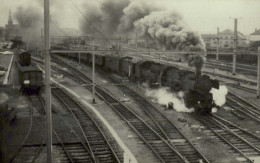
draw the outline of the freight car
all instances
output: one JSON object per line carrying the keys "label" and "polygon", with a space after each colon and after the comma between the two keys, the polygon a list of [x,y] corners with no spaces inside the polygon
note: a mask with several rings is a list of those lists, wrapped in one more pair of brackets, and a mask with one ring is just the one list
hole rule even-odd
{"label": "freight car", "polygon": [[19,83],[23,92],[30,93],[38,93],[38,92],[42,86],[43,85],[42,80],[43,82],[42,76],[42,72],[36,65],[22,66],[18,63],[18,69]]}
{"label": "freight car", "polygon": [[[152,61],[138,61],[134,60],[130,57],[121,57],[113,55],[96,55],[96,64],[100,65],[110,72],[115,72],[121,75],[126,76],[130,76],[130,78],[140,82],[146,82],[149,86],[153,87],[166,86],[171,88],[174,92],[181,91],[185,92],[184,101],[186,106],[189,108],[193,107],[199,114],[203,115],[211,113],[211,108],[215,106],[213,99],[213,95],[209,92],[213,88],[219,89],[219,82],[215,80],[210,79],[210,77],[206,75],[201,76],[201,74],[190,71],[185,70],[172,66],[156,63]],[[84,62],[91,63],[92,59],[91,54],[89,54],[81,61]]]}
{"label": "freight car", "polygon": [[21,66],[29,66],[31,63],[31,57],[30,53],[24,50],[17,50],[17,52],[16,50],[17,60]]}
{"label": "freight car", "polygon": [[31,56],[29,52],[27,51],[18,49],[15,53],[16,55],[16,60],[18,71],[18,78],[21,89],[23,92],[31,94],[34,93],[38,93],[42,86],[43,85],[42,72],[37,66],[31,63]]}

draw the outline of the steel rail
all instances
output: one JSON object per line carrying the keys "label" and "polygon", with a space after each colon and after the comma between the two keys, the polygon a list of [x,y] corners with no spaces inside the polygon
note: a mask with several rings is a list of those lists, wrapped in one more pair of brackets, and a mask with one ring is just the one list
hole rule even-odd
{"label": "steel rail", "polygon": [[[194,149],[203,161],[204,162],[209,162],[201,153],[190,141],[173,123],[165,114],[150,102],[146,99],[137,93],[130,89],[124,85],[120,85],[119,88],[125,93],[129,95],[138,103],[140,107],[142,107],[145,112],[154,122],[157,126],[163,133],[168,142],[175,148],[178,150],[181,150],[177,148],[176,147],[173,143],[172,143],[169,130],[176,130],[179,135],[186,140],[191,147],[192,148]],[[171,127],[172,128],[167,128],[160,127],[165,125],[166,122],[166,124],[169,123]],[[111,80],[115,82],[120,82],[111,77],[110,78]],[[161,125],[158,123],[161,121],[163,121]],[[188,161],[190,161],[189,158]],[[156,115],[151,115],[154,114]],[[156,119],[157,116],[157,121]],[[185,153],[184,156],[185,158]]]}
{"label": "steel rail", "polygon": [[[110,150],[115,158],[116,161],[119,162],[121,161],[119,159],[112,147],[108,141],[106,137],[98,125],[95,121],[89,114],[89,113],[85,111],[85,110],[81,105],[80,103],[79,103],[74,99],[69,94],[62,90],[58,88],[53,88],[52,91],[55,95],[55,96],[59,98],[59,100],[63,102],[63,103],[70,112],[74,117],[77,121],[78,125],[80,126],[81,130],[82,131],[87,142],[89,148],[93,154],[93,157],[97,159],[98,162],[98,158],[95,155],[92,149],[89,141],[88,140],[87,136],[86,136],[82,126],[79,121],[77,116],[75,114],[70,108],[68,105],[67,101],[63,100],[64,96],[64,94],[65,95],[75,102],[83,111],[93,123],[97,129],[100,134],[101,134],[103,139],[104,139]],[[63,96],[59,95],[61,92],[63,95]],[[60,91],[60,93],[57,92]]]}
{"label": "steel rail", "polygon": [[[132,129],[138,133],[138,135],[142,138],[144,142],[146,142],[149,147],[161,160],[162,161],[164,162],[163,158],[157,153],[151,145],[150,147],[149,141],[148,143],[145,139],[135,127],[113,106],[115,105],[111,105],[111,103],[104,97],[104,93],[108,96],[112,98],[122,105],[123,105],[124,108],[128,108],[126,109],[133,114],[143,123],[151,130],[152,130],[153,134],[154,134],[159,137],[162,141],[166,143],[169,148],[171,148],[171,150],[177,154],[179,158],[185,162],[187,162],[187,160],[174,148],[168,142],[168,141],[163,138],[155,131],[145,122],[137,115],[133,112],[128,107],[123,104],[112,95],[106,91],[101,87],[100,86],[96,86],[97,94],[99,97],[105,101],[127,122]],[[83,80],[87,83],[91,82],[91,79],[84,74],[78,70],[68,65],[67,66],[69,67],[74,70],[72,71],[74,72]],[[88,89],[90,89],[91,90],[93,88],[88,87]],[[102,96],[100,92],[103,92],[103,94]]]}
{"label": "steel rail", "polygon": [[[211,128],[211,125],[215,125],[213,126],[221,129],[227,133],[231,134],[232,135],[233,135],[232,132],[231,132],[226,128],[218,124],[212,121],[215,121],[211,118],[205,119],[204,117],[202,120],[202,117],[199,121],[203,124],[209,129],[222,140],[226,143],[231,147],[245,158],[250,162],[253,163],[253,162],[248,156],[232,143],[221,135],[220,133],[216,131],[216,129],[214,130],[212,126]],[[239,137],[237,138],[240,140],[242,140]],[[241,141],[244,143],[246,143],[243,140]],[[235,134],[234,136],[236,136]]]}
{"label": "steel rail", "polygon": [[[248,141],[257,148],[260,149],[260,137],[252,133],[251,133],[244,129],[240,127],[229,121],[222,118],[222,117],[215,115],[213,115],[211,116],[219,121],[227,127],[232,131],[235,132],[237,131],[233,131],[235,127],[236,130],[238,130],[238,132],[241,132],[245,134],[249,137],[252,138],[257,141],[254,142],[250,142],[253,140],[248,140],[250,139],[248,138],[241,136],[242,137]],[[258,142],[259,143],[259,147],[255,146],[255,142]],[[227,125],[224,124],[225,122]],[[232,126],[234,128],[231,128]],[[229,127],[230,125],[231,127]]]}
{"label": "steel rail", "polygon": [[30,108],[30,125],[25,137],[20,145],[17,149],[17,150],[13,156],[11,157],[10,162],[13,162],[14,160],[17,156],[23,147],[23,146],[25,142],[28,138],[32,128],[33,120],[33,111],[31,106]]}

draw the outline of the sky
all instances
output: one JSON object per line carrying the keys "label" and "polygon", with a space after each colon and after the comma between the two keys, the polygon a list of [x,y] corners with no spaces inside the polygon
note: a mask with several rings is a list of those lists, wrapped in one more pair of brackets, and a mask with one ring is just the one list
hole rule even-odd
{"label": "sky", "polygon": [[[176,11],[180,14],[191,29],[202,34],[207,33],[216,33],[218,26],[220,29],[220,31],[226,29],[234,29],[234,22],[233,18],[238,18],[238,30],[244,34],[247,35],[254,32],[256,28],[260,29],[260,0],[153,0],[152,4],[153,3],[162,6],[166,9]],[[51,6],[51,15],[54,20],[56,20],[58,25],[62,28],[74,28],[79,29],[79,21],[82,16],[73,6],[71,1],[75,2],[80,8],[83,5],[79,5],[85,0],[50,0]],[[43,14],[43,0],[0,0],[0,26],[4,26],[7,22],[9,9],[14,13],[17,9],[18,6],[25,6],[29,5],[37,7]],[[96,1],[103,1],[101,0],[87,0],[89,1],[93,1],[93,3],[99,3]]]}

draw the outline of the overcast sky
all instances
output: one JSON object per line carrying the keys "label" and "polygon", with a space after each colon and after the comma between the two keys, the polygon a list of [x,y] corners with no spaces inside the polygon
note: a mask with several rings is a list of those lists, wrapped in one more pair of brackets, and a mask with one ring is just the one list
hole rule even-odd
{"label": "overcast sky", "polygon": [[[154,0],[154,3],[163,6],[168,9],[176,11],[180,14],[191,29],[200,33],[216,33],[218,26],[221,30],[229,28],[233,30],[234,26],[234,20],[231,18],[240,18],[238,21],[238,30],[243,33],[247,35],[254,32],[255,28],[260,28],[260,0]],[[60,27],[77,28],[79,23],[79,18],[83,16],[72,6],[71,0],[50,0],[53,5],[51,9],[51,13],[53,18],[57,20]],[[29,4],[38,8],[42,13],[43,0],[0,0],[0,26],[4,26],[7,22],[8,18],[8,12],[10,8],[14,12],[20,5],[26,6]],[[73,0],[75,3],[79,4],[85,0]],[[97,4],[97,0],[87,0],[92,1]]]}

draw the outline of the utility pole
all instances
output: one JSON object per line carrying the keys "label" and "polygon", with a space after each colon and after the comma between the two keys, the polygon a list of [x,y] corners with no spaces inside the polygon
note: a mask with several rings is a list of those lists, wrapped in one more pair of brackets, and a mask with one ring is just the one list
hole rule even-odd
{"label": "utility pole", "polygon": [[95,53],[94,52],[95,48],[93,44],[93,48],[92,46],[93,50],[92,57],[92,67],[93,73],[92,71],[93,79],[93,103],[95,104],[96,103],[95,98]]}
{"label": "utility pole", "polygon": [[44,33],[45,51],[45,109],[46,113],[47,137],[47,143],[46,141],[47,147],[47,161],[48,163],[52,163],[52,126],[51,107],[51,94],[50,79],[51,75],[50,66],[50,37],[49,25],[50,21],[49,12],[49,0],[44,0]]}
{"label": "utility pole", "polygon": [[236,60],[237,46],[237,39],[238,41],[237,34],[237,18],[235,18],[234,21],[234,42],[233,46],[234,44],[233,49],[233,61],[232,74],[235,75],[236,73]]}
{"label": "utility pole", "polygon": [[258,57],[258,66],[257,81],[257,97],[259,100],[260,96],[260,45],[258,48],[258,55],[257,53]]}
{"label": "utility pole", "polygon": [[41,27],[41,44],[40,42],[41,46],[41,56],[39,57],[43,57],[43,29]]}
{"label": "utility pole", "polygon": [[219,27],[217,27],[217,48],[216,59],[218,62],[219,58],[219,41],[220,43],[219,36]]}

